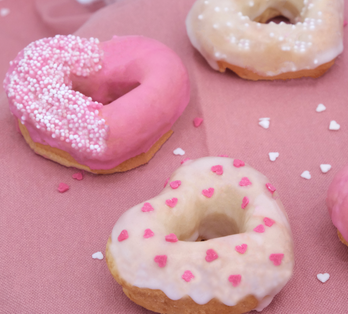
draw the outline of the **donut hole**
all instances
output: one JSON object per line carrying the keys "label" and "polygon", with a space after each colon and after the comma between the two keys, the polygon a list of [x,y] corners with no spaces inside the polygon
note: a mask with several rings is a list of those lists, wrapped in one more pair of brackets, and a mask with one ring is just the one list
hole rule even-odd
{"label": "donut hole", "polygon": [[103,105],[107,105],[128,93],[140,85],[140,83],[136,81],[130,80],[115,80],[114,77],[108,78],[101,77],[95,78],[99,75],[95,75],[95,77],[91,76],[87,78],[76,76],[72,76],[72,89],[81,93],[88,97],[90,97],[95,101],[102,103]]}
{"label": "donut hole", "polygon": [[304,7],[303,0],[302,3],[292,1],[280,1],[277,3],[273,3],[273,6],[267,8],[259,15],[260,9],[256,7],[248,10],[248,12],[243,12],[243,14],[249,16],[249,18],[255,22],[266,24],[273,22],[278,24],[282,22],[289,24],[295,24],[301,17],[300,13]]}

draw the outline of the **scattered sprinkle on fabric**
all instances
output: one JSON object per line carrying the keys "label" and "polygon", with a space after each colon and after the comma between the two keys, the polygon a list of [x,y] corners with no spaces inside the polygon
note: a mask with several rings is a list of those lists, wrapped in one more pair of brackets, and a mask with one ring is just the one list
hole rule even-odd
{"label": "scattered sprinkle on fabric", "polygon": [[311,175],[309,171],[307,170],[305,171],[301,174],[301,177],[308,180],[311,179]]}
{"label": "scattered sprinkle on fabric", "polygon": [[323,173],[326,173],[333,167],[329,164],[322,164],[321,163],[320,168]]}
{"label": "scattered sprinkle on fabric", "polygon": [[83,173],[79,172],[72,175],[73,180],[74,179],[80,181],[84,178]]}
{"label": "scattered sprinkle on fabric", "polygon": [[271,152],[270,151],[269,156],[270,161],[275,161],[279,156],[279,152]]}
{"label": "scattered sprinkle on fabric", "polygon": [[326,108],[323,104],[319,104],[316,109],[316,112],[320,112],[318,113],[325,111],[326,109]]}
{"label": "scattered sprinkle on fabric", "polygon": [[329,128],[331,130],[338,130],[340,129],[340,125],[334,120],[333,119],[330,123]]}
{"label": "scattered sprinkle on fabric", "polygon": [[174,155],[179,155],[183,156],[185,153],[185,152],[182,148],[178,148],[173,151]]}
{"label": "scattered sprinkle on fabric", "polygon": [[196,128],[200,126],[202,124],[203,120],[202,118],[196,117],[193,121],[193,123]]}
{"label": "scattered sprinkle on fabric", "polygon": [[318,275],[317,273],[317,278],[320,282],[324,283],[328,281],[330,277],[331,276],[327,273],[319,273]]}
{"label": "scattered sprinkle on fabric", "polygon": [[8,15],[10,12],[11,11],[7,8],[2,8],[0,11],[0,16],[4,17]]}
{"label": "scattered sprinkle on fabric", "polygon": [[265,120],[260,120],[259,123],[259,125],[265,129],[268,129],[270,125],[270,120],[267,120],[263,119]]}
{"label": "scattered sprinkle on fabric", "polygon": [[63,193],[69,190],[70,186],[65,183],[60,183],[58,187],[58,191],[61,193]]}
{"label": "scattered sprinkle on fabric", "polygon": [[104,257],[102,253],[103,252],[98,251],[100,252],[97,252],[92,254],[92,258],[95,259],[102,260]]}

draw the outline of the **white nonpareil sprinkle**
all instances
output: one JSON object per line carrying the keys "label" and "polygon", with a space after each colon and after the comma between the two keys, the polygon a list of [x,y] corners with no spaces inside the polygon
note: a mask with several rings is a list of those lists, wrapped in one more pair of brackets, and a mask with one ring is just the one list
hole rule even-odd
{"label": "white nonpareil sprinkle", "polygon": [[7,16],[10,12],[11,11],[7,8],[2,8],[0,11],[0,16],[5,17],[3,16]]}
{"label": "white nonpareil sprinkle", "polygon": [[279,152],[270,152],[269,154],[269,158],[271,161],[275,161],[279,156]]}
{"label": "white nonpareil sprinkle", "polygon": [[307,170],[305,171],[301,174],[301,177],[308,180],[311,179],[311,175],[309,171]]}
{"label": "white nonpareil sprinkle", "polygon": [[179,148],[178,148],[173,151],[174,155],[178,155],[182,156],[186,153],[185,152],[183,149]]}
{"label": "white nonpareil sprinkle", "polygon": [[320,282],[324,283],[329,280],[330,276],[328,273],[319,273],[318,275],[317,273],[317,278]]}
{"label": "white nonpareil sprinkle", "polygon": [[260,119],[259,124],[260,126],[266,129],[268,129],[270,124],[270,118],[260,118],[259,121]]}
{"label": "white nonpareil sprinkle", "polygon": [[333,119],[330,123],[329,128],[329,130],[338,130],[340,129],[340,125],[334,120]]}
{"label": "white nonpareil sprinkle", "polygon": [[323,104],[319,104],[316,109],[316,112],[322,112],[326,110],[326,108]]}
{"label": "white nonpareil sprinkle", "polygon": [[100,252],[97,252],[92,254],[92,258],[95,259],[102,260],[104,256],[103,256],[102,252],[98,251]]}
{"label": "white nonpareil sprinkle", "polygon": [[322,164],[321,163],[320,168],[323,173],[326,173],[333,167],[329,164]]}

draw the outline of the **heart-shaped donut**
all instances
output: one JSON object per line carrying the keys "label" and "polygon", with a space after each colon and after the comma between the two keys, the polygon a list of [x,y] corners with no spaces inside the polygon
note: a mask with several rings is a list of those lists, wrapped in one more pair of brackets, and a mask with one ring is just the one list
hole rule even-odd
{"label": "heart-shaped donut", "polygon": [[[343,15],[344,0],[338,0],[214,0],[197,0],[190,11],[186,21],[188,35],[193,45],[203,56],[212,68],[224,72],[227,67],[243,78],[253,80],[265,80],[299,78],[305,76],[318,77],[325,73],[333,64],[335,59],[343,50]],[[291,24],[270,22],[268,25],[264,23],[277,16],[282,16],[288,19]]]}
{"label": "heart-shaped donut", "polygon": [[[221,157],[207,157],[196,160],[189,160],[182,164],[170,177],[169,182],[181,182],[173,188],[169,183],[159,195],[128,210],[120,217],[113,230],[107,246],[106,258],[111,273],[122,286],[125,293],[135,302],[152,311],[163,313],[243,313],[254,309],[261,310],[269,304],[290,278],[294,264],[292,236],[286,214],[276,192],[272,192],[267,188],[268,180],[265,176],[239,160]],[[241,181],[249,183],[241,186]],[[222,170],[221,175],[215,172]]]}

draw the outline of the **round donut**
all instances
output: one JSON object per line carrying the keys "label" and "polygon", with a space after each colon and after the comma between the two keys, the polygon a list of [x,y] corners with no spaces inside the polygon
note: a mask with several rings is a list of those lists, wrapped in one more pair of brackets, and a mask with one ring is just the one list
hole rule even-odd
{"label": "round donut", "polygon": [[342,243],[348,246],[348,166],[347,166],[337,173],[329,187],[326,201],[328,209],[332,222],[337,229],[338,237]]}
{"label": "round donut", "polygon": [[[244,79],[255,80],[261,80],[290,79],[304,77],[318,77],[324,74],[334,63],[335,58],[343,51],[343,24],[344,0],[222,0],[196,0],[187,17],[186,23],[188,35],[193,45],[203,56],[213,69],[223,72],[228,68]],[[292,24],[287,24],[283,22],[279,24],[272,22],[265,24],[269,20],[278,16],[283,16],[289,19]]]}
{"label": "round donut", "polygon": [[190,89],[187,72],[179,57],[170,49],[158,41],[140,36],[113,37],[112,40],[100,43],[96,38],[86,39],[71,35],[67,36],[58,35],[53,38],[45,38],[32,43],[19,53],[11,63],[3,85],[9,100],[10,110],[18,122],[20,131],[31,148],[38,154],[69,167],[75,167],[95,173],[110,173],[128,170],[148,162],[172,133],[171,127],[189,103]]}
{"label": "round donut", "polygon": [[150,310],[161,313],[217,313],[244,313],[254,309],[261,310],[267,306],[288,281],[292,274],[294,261],[292,236],[286,213],[275,189],[266,177],[240,160],[221,157],[206,157],[195,160],[186,160],[170,177],[164,189],[159,195],[128,210],[119,219],[114,227],[106,248],[106,257],[109,269],[116,280],[121,284],[126,295],[134,302]]}

